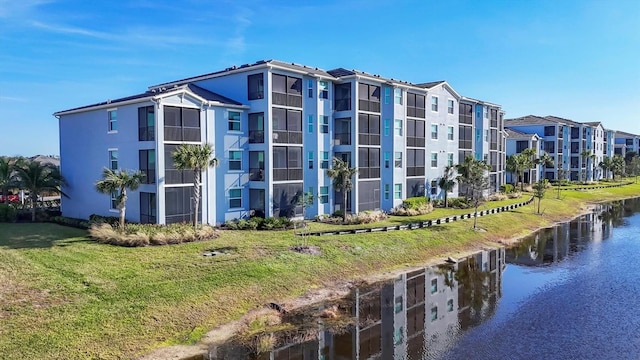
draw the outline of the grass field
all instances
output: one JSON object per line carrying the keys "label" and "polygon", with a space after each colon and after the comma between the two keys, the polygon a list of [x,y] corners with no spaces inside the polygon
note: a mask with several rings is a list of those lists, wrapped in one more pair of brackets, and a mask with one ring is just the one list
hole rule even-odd
{"label": "grass field", "polygon": [[[51,224],[0,224],[0,359],[41,359],[132,358],[158,347],[181,343],[194,343],[209,329],[240,317],[244,313],[265,303],[298,296],[308,289],[320,287],[333,281],[369,275],[386,270],[424,263],[523,234],[572,216],[585,209],[588,203],[640,195],[640,184],[618,188],[584,191],[562,191],[562,200],[550,189],[542,205],[544,216],[536,215],[534,204],[510,212],[479,218],[477,224],[487,232],[476,232],[471,229],[472,219],[421,230],[338,236],[309,237],[309,242],[323,250],[320,256],[301,255],[288,249],[300,241],[291,231],[255,232],[223,231],[220,237],[211,241],[159,247],[125,248],[95,243],[88,239],[85,231]],[[226,251],[228,255],[209,257],[201,256],[207,250]],[[447,210],[439,211],[438,218],[454,212]]]}

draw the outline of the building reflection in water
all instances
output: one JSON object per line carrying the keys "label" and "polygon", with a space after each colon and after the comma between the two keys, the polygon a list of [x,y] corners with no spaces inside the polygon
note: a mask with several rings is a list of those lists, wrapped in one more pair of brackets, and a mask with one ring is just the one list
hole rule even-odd
{"label": "building reflection in water", "polygon": [[444,352],[455,344],[457,338],[468,329],[479,324],[494,314],[498,300],[501,295],[501,278],[505,263],[504,248],[479,252],[456,263],[424,268],[403,274],[393,280],[354,290],[351,300],[346,306],[347,312],[353,316],[353,323],[340,333],[324,330],[320,323],[312,341],[280,345],[272,352],[259,355],[259,359],[289,360],[396,359],[420,359],[432,357]]}
{"label": "building reflection in water", "polygon": [[562,223],[550,228],[543,229],[525,238],[515,246],[507,249],[506,254],[507,263],[517,264],[527,266],[542,266],[561,261],[567,258],[572,254],[584,250],[589,244],[604,241],[610,237],[614,227],[622,225],[624,217],[637,210],[640,206],[640,201],[632,199],[599,206],[591,213],[583,215],[570,222]]}

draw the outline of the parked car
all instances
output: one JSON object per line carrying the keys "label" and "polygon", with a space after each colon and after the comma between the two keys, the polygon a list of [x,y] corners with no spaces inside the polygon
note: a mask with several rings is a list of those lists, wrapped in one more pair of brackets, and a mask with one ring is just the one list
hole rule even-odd
{"label": "parked car", "polygon": [[[8,195],[7,197],[9,202],[16,203],[20,202],[20,198],[19,195]],[[4,195],[0,195],[0,203],[5,203],[6,201],[5,197]]]}

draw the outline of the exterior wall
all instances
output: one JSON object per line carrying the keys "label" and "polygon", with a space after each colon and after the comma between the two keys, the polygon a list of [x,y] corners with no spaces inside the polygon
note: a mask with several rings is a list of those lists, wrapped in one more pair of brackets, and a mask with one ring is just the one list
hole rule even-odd
{"label": "exterior wall", "polygon": [[[429,194],[432,199],[443,199],[445,194],[443,190],[438,187],[432,187],[433,182],[437,182],[443,176],[445,167],[448,165],[448,157],[450,153],[453,159],[453,165],[457,164],[458,156],[458,132],[459,102],[455,95],[450,92],[441,84],[429,90],[426,103],[426,151],[425,158],[427,162],[426,171],[426,177],[427,187],[430,189]],[[431,125],[436,125],[438,129],[438,136],[436,140],[431,138]],[[432,167],[430,163],[430,157],[432,153],[437,153],[437,167]],[[433,112],[431,100],[434,95],[438,98],[438,110]],[[458,187],[457,183],[448,196],[453,197],[458,197]],[[447,140],[447,132],[449,127],[453,127],[453,140]],[[448,114],[448,101],[453,101],[453,114]]]}
{"label": "exterior wall", "polygon": [[[109,166],[109,149],[118,149],[118,169],[139,170],[139,149],[155,149],[154,142],[138,142],[138,107],[154,105],[152,102],[142,102],[136,104],[115,106],[102,109],[61,116],[59,120],[60,140],[61,172],[69,183],[61,189],[70,197],[62,197],[61,202],[62,214],[69,217],[87,219],[92,214],[107,216],[118,216],[118,210],[110,209],[110,195],[98,193],[95,188],[95,182],[101,179],[103,168]],[[139,192],[156,192],[155,185],[144,184],[136,191],[129,191],[128,196],[126,216],[127,220],[136,222],[140,220]],[[113,132],[108,131],[107,109],[117,109],[117,131]]]}

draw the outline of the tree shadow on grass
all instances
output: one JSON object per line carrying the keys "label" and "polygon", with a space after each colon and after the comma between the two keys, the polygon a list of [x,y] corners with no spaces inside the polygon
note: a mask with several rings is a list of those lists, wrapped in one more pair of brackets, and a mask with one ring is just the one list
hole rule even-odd
{"label": "tree shadow on grass", "polygon": [[0,249],[36,249],[51,248],[55,246],[68,246],[76,243],[93,241],[82,236],[83,234],[76,229],[54,227],[48,226],[51,224],[8,224],[0,228]]}

